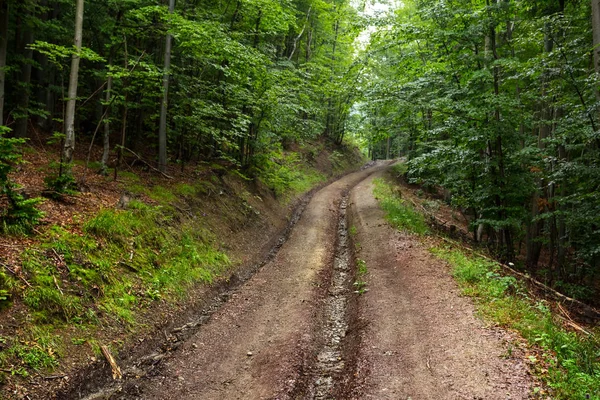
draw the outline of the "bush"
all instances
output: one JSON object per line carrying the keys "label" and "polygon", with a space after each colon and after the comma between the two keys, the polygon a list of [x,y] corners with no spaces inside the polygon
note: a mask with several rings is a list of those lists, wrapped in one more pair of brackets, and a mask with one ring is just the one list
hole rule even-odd
{"label": "bush", "polygon": [[22,157],[17,146],[24,144],[24,139],[6,138],[4,136],[10,129],[0,125],[0,196],[5,198],[7,205],[0,214],[0,220],[2,223],[0,230],[6,233],[28,233],[35,224],[43,217],[43,213],[37,209],[37,205],[43,200],[40,198],[27,198],[16,191],[18,187],[9,178],[9,174],[13,171],[14,167],[22,161]]}
{"label": "bush", "polygon": [[48,197],[56,199],[60,199],[65,194],[71,195],[77,193],[77,185],[74,177],[72,173],[70,164],[66,164],[62,163],[50,163],[50,173],[44,180],[47,190]]}

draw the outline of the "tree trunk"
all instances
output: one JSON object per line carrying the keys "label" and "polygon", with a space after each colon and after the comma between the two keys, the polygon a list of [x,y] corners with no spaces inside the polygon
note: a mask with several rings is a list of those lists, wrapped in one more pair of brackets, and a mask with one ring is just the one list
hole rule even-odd
{"label": "tree trunk", "polygon": [[[121,137],[120,146],[118,150],[117,160],[116,165],[114,171],[114,181],[117,181],[118,177],[118,171],[121,166],[122,161],[123,157],[123,150],[125,146],[126,140],[126,133],[128,113],[128,93],[126,90],[124,97],[122,116]],[[128,55],[128,49],[127,38],[125,35],[124,40],[124,69],[127,70],[129,69]],[[128,84],[128,79],[124,78],[122,84],[123,87],[126,88]]]}
{"label": "tree trunk", "polygon": [[8,29],[9,17],[8,0],[0,0],[0,125],[4,125],[4,108],[5,86],[5,71],[8,41]]}
{"label": "tree trunk", "polygon": [[309,20],[312,8],[312,4],[308,9],[305,22],[301,31],[298,35],[293,41],[293,43],[291,51],[288,57],[288,61],[291,61],[296,51],[298,42],[301,38],[305,31]]}
{"label": "tree trunk", "polygon": [[[600,0],[591,0],[592,16],[593,49],[594,63],[594,69],[596,73],[600,73]],[[595,92],[598,93],[598,91]]]}
{"label": "tree trunk", "polygon": [[63,162],[70,163],[73,161],[73,154],[75,146],[75,131],[74,124],[77,95],[78,77],[80,57],[79,55],[82,45],[82,31],[84,7],[84,0],[77,0],[76,9],[75,31],[74,42],[77,53],[73,54],[69,82],[68,95],[68,99],[65,118],[65,140],[63,150]]}
{"label": "tree trunk", "polygon": [[[167,135],[166,131],[168,100],[168,94],[170,67],[171,56],[172,38],[171,34],[167,33],[166,37],[164,62],[163,81],[163,99],[161,105],[160,115],[159,134],[159,169],[162,173],[166,171],[167,155]],[[175,5],[175,0],[169,0],[169,13],[173,13]]]}
{"label": "tree trunk", "polygon": [[[103,150],[101,162],[102,166],[102,172],[105,176],[107,173],[107,167],[110,150],[110,122],[111,94],[113,81],[113,77],[109,74],[107,80],[107,85],[105,95],[105,101],[107,109],[105,112],[104,123]],[[109,67],[112,66],[112,54],[109,59]]]}
{"label": "tree trunk", "polygon": [[389,160],[390,158],[391,140],[391,136],[388,136],[386,144],[386,160]]}

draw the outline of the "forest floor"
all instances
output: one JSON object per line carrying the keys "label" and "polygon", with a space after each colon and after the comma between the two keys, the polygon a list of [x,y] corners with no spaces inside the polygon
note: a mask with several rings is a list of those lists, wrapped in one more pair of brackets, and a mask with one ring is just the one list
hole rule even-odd
{"label": "forest floor", "polygon": [[388,225],[373,193],[373,180],[389,169],[389,163],[380,162],[376,166],[350,174],[316,192],[278,252],[241,285],[222,291],[207,312],[197,314],[189,323],[164,333],[166,339],[178,343],[170,352],[157,351],[120,361],[124,379],[87,375],[68,391],[57,394],[57,398],[80,399],[340,399],[361,398],[392,399],[529,399],[536,381],[530,375],[525,353],[516,334],[486,325],[477,315],[474,303],[462,295],[447,263],[433,256],[416,236],[399,232]]}

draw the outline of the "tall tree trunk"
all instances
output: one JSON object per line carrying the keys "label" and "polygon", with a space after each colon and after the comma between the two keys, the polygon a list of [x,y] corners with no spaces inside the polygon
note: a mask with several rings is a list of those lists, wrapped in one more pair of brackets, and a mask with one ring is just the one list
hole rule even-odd
{"label": "tall tree trunk", "polygon": [[[113,78],[109,71],[105,93],[105,97],[106,109],[104,119],[103,151],[101,160],[102,170],[102,174],[107,175],[107,167],[110,150],[110,117],[111,99],[111,95],[113,82]],[[112,65],[112,53],[109,59],[109,70]]]}
{"label": "tall tree trunk", "polygon": [[[600,0],[591,0],[592,16],[592,23],[593,43],[594,69],[597,74],[600,74]],[[598,93],[598,91],[595,92]]]}
{"label": "tall tree trunk", "polygon": [[[167,135],[166,131],[167,119],[168,97],[168,93],[171,57],[172,37],[168,32],[166,36],[164,61],[163,82],[163,99],[161,105],[160,115],[159,132],[159,169],[162,173],[166,171],[167,155]],[[175,5],[175,0],[169,0],[169,13],[173,13]]]}
{"label": "tall tree trunk", "polygon": [[76,52],[72,58],[68,92],[68,99],[65,118],[65,140],[63,150],[63,162],[70,163],[73,161],[73,154],[75,146],[75,129],[74,124],[77,95],[78,77],[80,57],[79,55],[82,45],[82,31],[84,7],[84,0],[77,0],[76,7],[75,32],[74,41]]}
{"label": "tall tree trunk", "polygon": [[[128,113],[128,93],[129,92],[125,91],[122,115],[121,136],[120,147],[118,148],[118,152],[116,165],[114,171],[114,180],[117,181],[118,177],[118,171],[121,166],[123,157],[123,150],[125,146],[126,140],[126,133]],[[128,49],[127,38],[125,35],[124,40],[124,66],[125,70],[129,70],[128,53]],[[127,88],[128,84],[128,79],[124,78],[122,84],[123,88]]]}
{"label": "tall tree trunk", "polygon": [[[327,102],[327,111],[325,128],[325,132],[326,136],[332,137],[333,133],[334,114],[333,109],[333,100],[331,95],[330,95]],[[338,40],[339,28],[339,18],[337,18],[335,22],[334,31],[334,38],[332,46],[332,58],[331,69],[330,82],[333,82],[335,73],[336,55],[337,44]]]}
{"label": "tall tree trunk", "polygon": [[298,35],[293,41],[293,43],[291,51],[288,57],[288,61],[291,61],[296,51],[298,42],[301,38],[305,31],[308,24],[312,8],[312,4],[308,9],[305,22],[301,31]]}
{"label": "tall tree trunk", "polygon": [[19,91],[17,99],[19,117],[15,119],[15,128],[14,132],[16,137],[20,137],[22,138],[27,136],[27,130],[29,115],[28,110],[31,90],[32,60],[33,53],[29,46],[33,41],[34,36],[32,27],[26,26],[20,46],[23,57],[21,68],[21,72],[19,80]]}
{"label": "tall tree trunk", "polygon": [[0,125],[4,125],[4,108],[5,86],[5,71],[8,41],[8,31],[9,15],[8,0],[0,0]]}
{"label": "tall tree trunk", "polygon": [[388,136],[386,144],[386,160],[388,160],[390,159],[391,141],[391,136]]}

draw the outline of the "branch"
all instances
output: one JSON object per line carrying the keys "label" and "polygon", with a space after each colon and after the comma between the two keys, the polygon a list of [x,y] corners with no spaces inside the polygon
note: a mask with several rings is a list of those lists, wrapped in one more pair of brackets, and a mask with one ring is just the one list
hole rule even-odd
{"label": "branch", "polygon": [[1,265],[14,276],[22,280],[27,286],[31,288],[32,286],[22,275],[18,274],[6,264],[0,262],[0,266]]}
{"label": "branch", "polygon": [[297,44],[299,40],[302,36],[303,35],[309,20],[312,8],[312,4],[309,8],[307,13],[305,22],[302,29],[300,33],[295,39],[293,43],[293,47],[291,52],[288,58],[288,61],[291,61],[295,52],[297,48]]}
{"label": "branch", "polygon": [[166,178],[171,179],[173,179],[173,177],[168,175],[165,173],[156,168],[144,160],[143,158],[133,151],[125,147],[122,148],[127,151],[136,157],[137,159],[156,172],[158,172]]}

